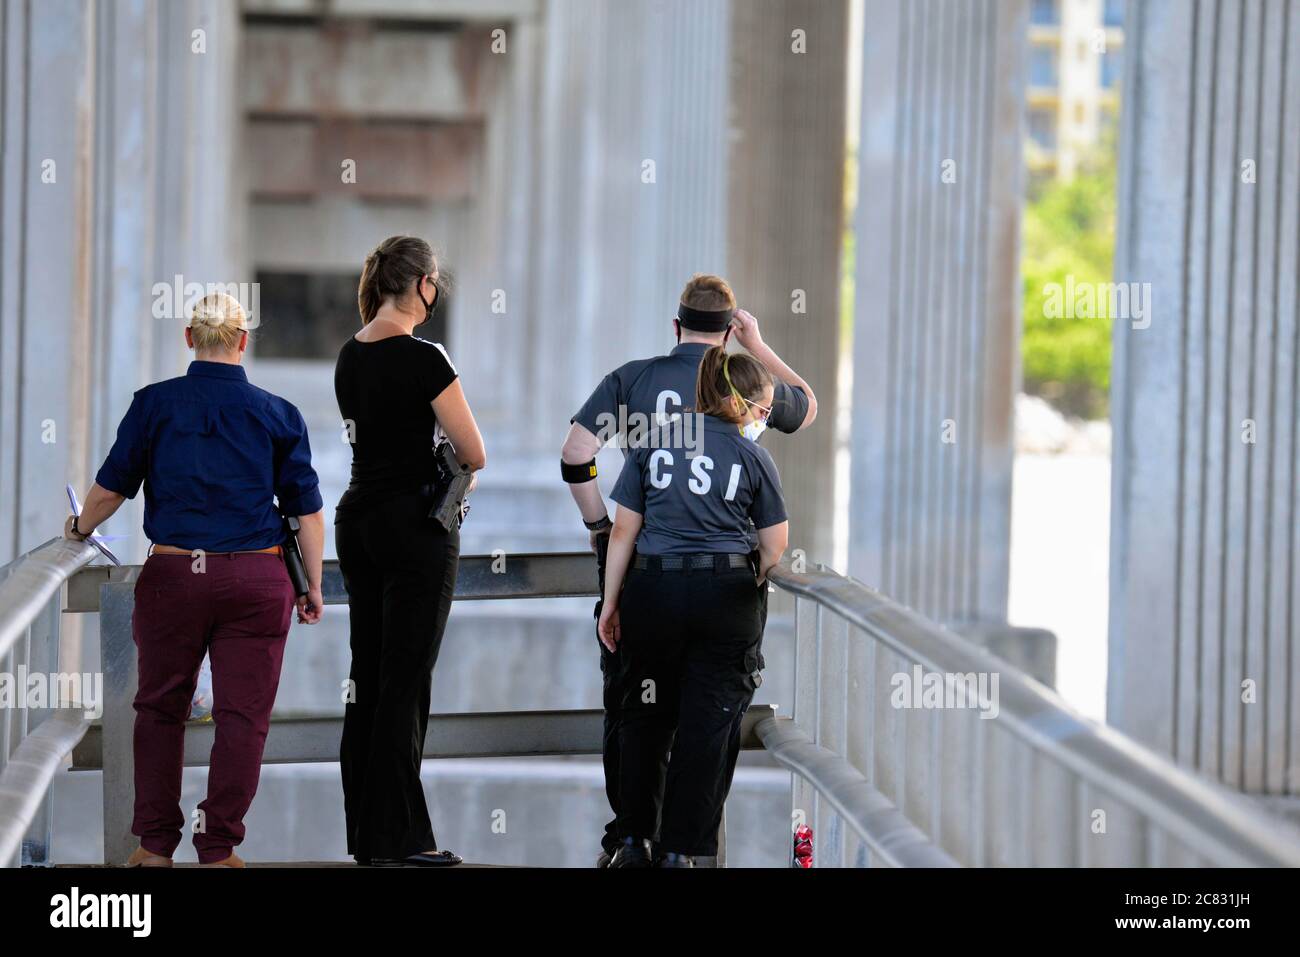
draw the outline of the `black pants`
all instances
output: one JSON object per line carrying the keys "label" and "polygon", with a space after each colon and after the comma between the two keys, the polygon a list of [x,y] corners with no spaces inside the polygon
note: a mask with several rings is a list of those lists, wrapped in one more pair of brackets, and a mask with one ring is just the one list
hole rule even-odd
{"label": "black pants", "polygon": [[360,514],[340,517],[336,526],[336,545],[350,609],[351,680],[354,697],[346,706],[340,753],[348,852],[358,859],[399,858],[437,848],[419,775],[430,707],[432,675],[449,612],[458,569],[459,530],[447,533],[428,515],[430,499],[414,494],[395,497]]}
{"label": "black pants", "polygon": [[660,850],[698,856],[715,856],[722,812],[739,753],[741,722],[761,678],[761,642],[765,602],[749,568],[731,569],[724,566],[716,570],[670,571],[630,570],[620,602],[621,646],[619,742],[618,835],[651,839],[657,830]]}
{"label": "black pants", "polygon": [[[607,798],[614,815],[607,824],[601,841],[603,849],[612,856],[621,841],[619,786],[620,782],[620,723],[622,703],[623,658],[620,648],[611,653],[597,638],[603,687],[602,701],[604,710],[602,753]],[[760,590],[760,634],[757,658],[760,671],[765,665],[761,650],[761,641],[766,625],[769,589],[766,585]],[[659,825],[657,815],[654,829],[643,836],[655,842],[659,841]],[[601,555],[599,579],[600,593],[604,593],[604,563]],[[597,601],[594,617],[599,618],[602,601]],[[656,808],[662,805],[662,793],[656,796]],[[738,740],[737,754],[730,759],[733,769],[738,756]]]}

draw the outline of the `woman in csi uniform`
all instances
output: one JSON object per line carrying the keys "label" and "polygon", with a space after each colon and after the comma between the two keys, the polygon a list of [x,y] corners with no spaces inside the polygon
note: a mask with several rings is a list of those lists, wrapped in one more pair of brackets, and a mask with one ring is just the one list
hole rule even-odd
{"label": "woman in csi uniform", "polygon": [[[621,843],[610,867],[691,867],[696,856],[715,856],[721,816],[737,758],[742,718],[761,679],[758,651],[763,631],[761,592],[787,545],[788,523],[777,472],[770,454],[756,443],[772,407],[773,381],[766,368],[752,358],[713,347],[705,353],[698,371],[695,411],[703,417],[703,448],[688,458],[684,449],[642,447],[630,452],[611,496],[619,504],[608,550],[604,602],[598,627],[601,640],[611,652],[620,647],[623,661],[619,783]],[[759,537],[758,567],[749,563],[751,519]],[[662,793],[657,862],[651,855]]]}
{"label": "woman in csi uniform", "polygon": [[216,293],[196,303],[184,337],[196,354],[185,375],[137,391],[79,517],[68,519],[66,537],[83,540],[145,484],[144,532],[153,544],[135,587],[133,632],[138,651],[138,686],[134,734],[135,812],[132,832],[141,839],[127,866],[170,867],[186,818],[180,808],[184,727],[205,649],[213,672],[215,739],[211,754],[207,797],[199,806],[205,826],[193,836],[201,866],[243,867],[233,849],[245,838],[243,819],[255,794],[295,596],[280,550],[286,539],[284,517],[300,518],[299,540],[309,579],[309,594],[297,600],[300,623],[316,624],[321,612],[322,503],[303,418],[292,404],[250,384],[240,363],[248,342],[246,312],[233,297]]}
{"label": "woman in csi uniform", "polygon": [[486,464],[484,445],[455,370],[442,347],[414,337],[413,329],[431,317],[439,291],[438,267],[428,242],[400,235],[383,241],[366,259],[357,295],[363,327],[341,347],[335,374],[336,397],[352,447],[351,481],[336,510],[336,544],[350,609],[351,697],[346,706],[340,756],[349,853],[361,864],[443,866],[461,862],[455,853],[437,848],[419,775],[429,710],[432,675],[455,587],[459,550],[459,529],[445,530],[429,513],[434,501],[424,492],[436,477],[434,446],[439,434],[448,437],[460,463],[478,471]]}

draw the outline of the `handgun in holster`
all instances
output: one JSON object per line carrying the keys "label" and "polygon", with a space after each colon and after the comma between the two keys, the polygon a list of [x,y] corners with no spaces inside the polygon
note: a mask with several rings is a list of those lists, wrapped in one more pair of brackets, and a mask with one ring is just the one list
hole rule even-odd
{"label": "handgun in holster", "polygon": [[435,449],[435,461],[437,473],[435,485],[435,503],[428,516],[434,519],[448,532],[461,526],[470,508],[466,500],[473,477],[472,470],[459,462],[450,443],[443,441]]}
{"label": "handgun in holster", "polygon": [[304,562],[297,537],[300,530],[300,520],[296,517],[285,517],[286,538],[282,548],[287,571],[296,596],[301,597],[307,595],[309,591],[308,580]]}
{"label": "handgun in holster", "polygon": [[595,535],[595,549],[597,564],[599,593],[594,611],[594,618],[599,619],[603,604],[603,598],[605,587],[606,568],[608,548],[610,537],[609,532]]}

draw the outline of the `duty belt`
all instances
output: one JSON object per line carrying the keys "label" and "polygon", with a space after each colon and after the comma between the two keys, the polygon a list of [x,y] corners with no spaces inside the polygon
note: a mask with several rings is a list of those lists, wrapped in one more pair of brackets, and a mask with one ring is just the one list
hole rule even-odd
{"label": "duty belt", "polygon": [[633,562],[633,567],[639,570],[660,571],[688,571],[738,569],[753,569],[748,555],[740,554],[699,553],[687,555],[636,555]]}

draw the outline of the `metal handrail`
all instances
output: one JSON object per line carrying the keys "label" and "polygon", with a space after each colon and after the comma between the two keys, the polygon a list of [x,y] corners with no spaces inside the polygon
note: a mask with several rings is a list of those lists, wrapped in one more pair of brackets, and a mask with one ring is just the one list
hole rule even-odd
{"label": "metal handrail", "polygon": [[1160,828],[1217,861],[1248,866],[1300,866],[1300,836],[1285,821],[1265,812],[1225,788],[1185,770],[1115,730],[1079,715],[1052,691],[987,652],[859,582],[825,570],[794,571],[788,560],[770,575],[776,586],[828,610],[902,657],[938,674],[963,674],[996,671],[999,677],[999,722],[1028,745],[1158,824]]}
{"label": "metal handrail", "polygon": [[90,724],[81,710],[59,709],[46,721],[25,737],[10,757],[0,781],[0,861],[10,861],[17,852],[28,829],[37,816],[55,775],[62,767],[64,759],[83,738]]}
{"label": "metal handrail", "polygon": [[[825,615],[841,618],[850,634],[868,638],[891,653],[939,674],[996,672],[999,677],[999,713],[993,724],[1078,777],[1080,781],[1113,797],[1215,863],[1300,866],[1300,838],[1290,835],[1288,825],[1222,787],[1182,769],[1113,730],[1077,715],[1057,695],[987,652],[864,585],[825,570],[796,572],[788,561],[771,573],[774,584]],[[832,809],[860,835],[876,861],[903,866],[950,866],[966,858],[920,816],[892,806],[884,786],[806,732],[797,707],[794,720],[755,714],[754,733],[781,764],[809,783]],[[464,556],[458,600],[594,593],[594,562],[589,552],[512,556],[505,568],[497,568],[491,556]],[[129,595],[134,569],[86,569],[76,576],[86,587],[69,585],[69,610],[100,610],[103,639],[121,632],[118,653],[108,657],[130,667]],[[325,598],[330,604],[346,600],[340,581],[327,568]],[[122,773],[130,767],[129,737],[118,743],[125,751],[104,769]],[[494,753],[508,753],[518,742],[493,745]],[[111,700],[105,714],[105,732],[117,706]],[[110,601],[108,609],[99,609],[99,586]],[[105,788],[106,823],[110,818],[110,788]],[[120,709],[126,715],[130,702],[123,698]],[[999,782],[1013,772],[1001,767]]]}
{"label": "metal handrail", "polygon": [[[82,710],[57,708],[49,718],[30,731],[25,710],[19,726],[19,744],[10,755],[10,715],[5,716],[0,750],[0,863],[11,860],[48,799],[49,787],[63,760],[84,735],[89,725]],[[63,583],[98,554],[93,546],[59,537],[48,541],[5,566],[0,586],[0,662],[10,661],[10,654],[23,636],[30,636],[32,624],[56,601]],[[57,649],[57,619],[45,637]],[[23,654],[30,654],[30,638]],[[51,610],[57,615],[57,604]]]}
{"label": "metal handrail", "polygon": [[936,846],[843,757],[816,744],[796,727],[791,718],[766,717],[755,725],[755,731],[765,748],[779,764],[806,779],[854,829],[881,861],[895,867],[959,867],[959,863]]}
{"label": "metal handrail", "polygon": [[6,654],[68,578],[98,554],[92,545],[59,537],[48,541],[11,562],[8,576],[0,584],[0,656]]}

